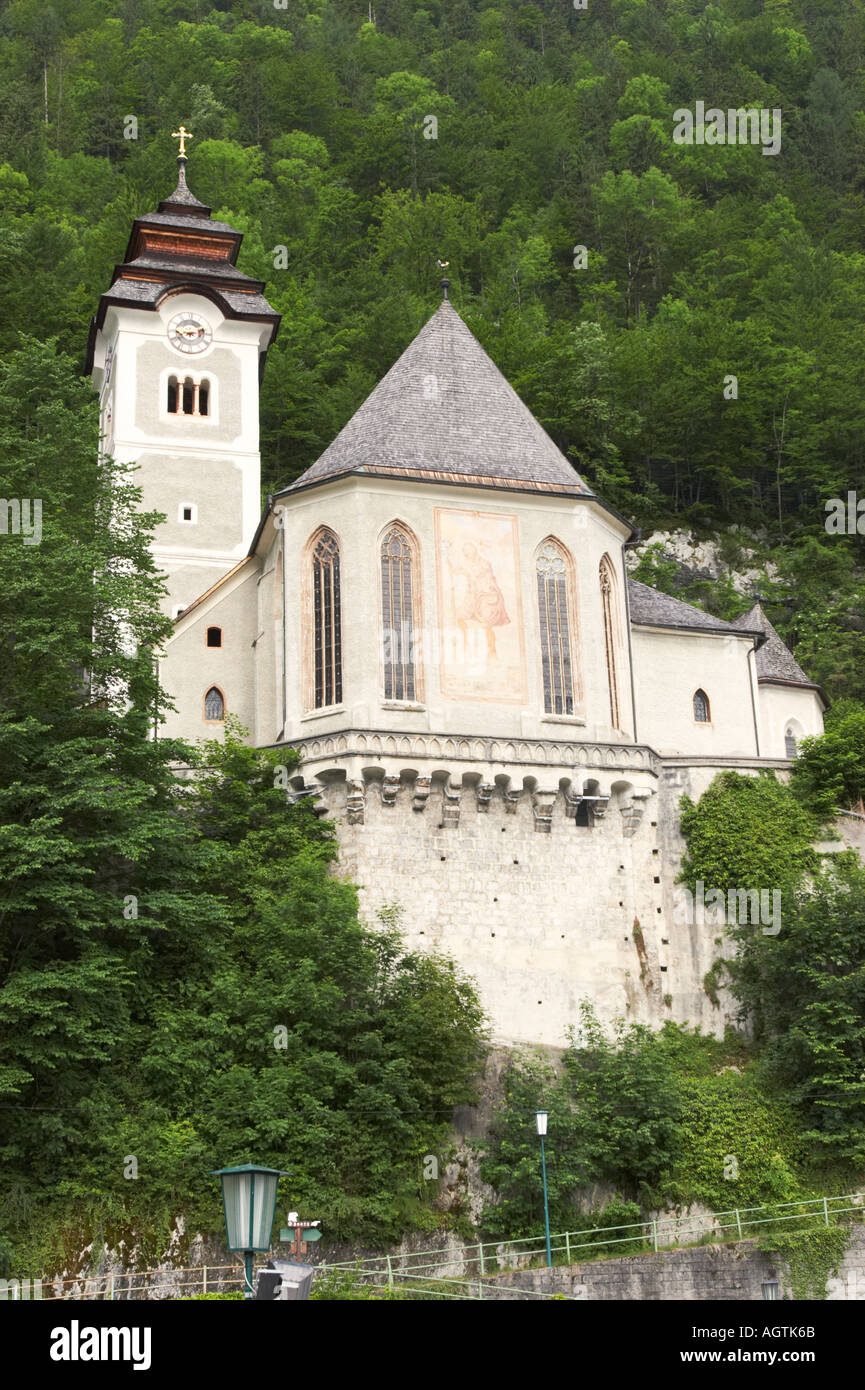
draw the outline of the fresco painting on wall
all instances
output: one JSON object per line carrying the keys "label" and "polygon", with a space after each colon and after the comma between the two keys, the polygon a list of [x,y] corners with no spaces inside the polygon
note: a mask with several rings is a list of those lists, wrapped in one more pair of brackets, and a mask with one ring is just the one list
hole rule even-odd
{"label": "fresco painting on wall", "polygon": [[519,704],[526,701],[526,672],[519,570],[518,524],[516,516],[436,508],[436,567],[440,622],[440,684],[443,697]]}

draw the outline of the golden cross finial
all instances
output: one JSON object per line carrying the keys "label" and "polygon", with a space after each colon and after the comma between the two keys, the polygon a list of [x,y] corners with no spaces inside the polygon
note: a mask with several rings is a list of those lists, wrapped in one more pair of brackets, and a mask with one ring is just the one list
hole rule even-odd
{"label": "golden cross finial", "polygon": [[181,123],[179,130],[172,133],[172,138],[178,138],[180,142],[179,151],[179,156],[185,156],[185,141],[193,137],[191,132],[186,131],[185,127]]}

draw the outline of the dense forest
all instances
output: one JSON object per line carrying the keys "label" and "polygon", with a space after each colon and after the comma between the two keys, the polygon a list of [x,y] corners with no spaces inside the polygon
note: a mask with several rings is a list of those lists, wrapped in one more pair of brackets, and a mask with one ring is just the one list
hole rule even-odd
{"label": "dense forest", "polygon": [[[865,792],[864,540],[826,530],[826,503],[865,486],[865,254],[865,0],[590,0],[579,10],[568,0],[465,0],[0,0],[0,492],[44,499],[53,520],[39,549],[0,548],[0,1197],[0,1275],[15,1251],[35,1269],[86,1244],[94,1210],[113,1241],[186,1210],[190,1223],[219,1224],[205,1170],[249,1155],[294,1167],[293,1192],[340,1235],[383,1239],[430,1218],[422,1158],[444,1150],[453,1105],[471,1101],[485,1025],[472,987],[446,962],[403,955],[396,921],[372,931],[358,922],[353,891],[329,877],[334,842],[307,807],[285,811],[271,762],[234,741],[194,753],[148,739],[148,721],[160,698],[146,654],[167,632],[146,536],[153,523],[98,459],[96,402],[81,376],[89,320],[126,245],[131,222],[174,188],[174,129],[191,129],[189,180],[195,194],[245,234],[239,266],[263,280],[283,322],[263,380],[262,441],[265,490],[288,483],[318,456],[434,310],[445,260],[457,309],[576,468],[646,531],[688,529],[717,539],[720,573],[687,574],[660,548],[643,552],[640,576],[731,618],[751,605],[752,574],[772,620],[838,705],[834,736],[804,753],[798,786],[822,817]],[[765,1084],[715,1074],[727,1055],[668,1029],[660,1042],[625,1034],[616,1048],[591,1034],[591,1068],[612,1082],[576,1130],[558,1177],[563,1221],[580,1182],[614,1181],[626,1200],[721,1200],[700,1135],[723,1101],[733,1128],[754,1105],[752,1201],[844,1187],[861,1168],[863,883],[852,868],[843,892],[799,909],[787,956],[750,955],[734,984],[744,1007],[762,1006],[764,1038],[798,1040],[767,1052]],[[502,1198],[499,1234],[537,1221],[535,1173],[522,1153],[522,1078],[516,1070],[487,1173]],[[781,111],[781,149],[675,144],[674,111],[696,104]],[[730,787],[704,840],[753,851],[779,858],[775,822]],[[631,1144],[634,1088],[643,1074],[663,1081],[635,1132],[661,1155],[652,1169]],[[180,788],[169,770],[175,753],[198,760],[200,778]],[[559,1095],[563,1112],[584,1064],[576,1051]],[[834,1000],[832,1057],[822,1053],[824,999]],[[94,704],[80,674],[108,695]]]}

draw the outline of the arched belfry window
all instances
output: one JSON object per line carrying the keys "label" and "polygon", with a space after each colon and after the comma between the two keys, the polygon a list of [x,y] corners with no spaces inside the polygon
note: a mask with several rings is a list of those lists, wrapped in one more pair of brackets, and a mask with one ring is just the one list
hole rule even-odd
{"label": "arched belfry window", "polygon": [[313,541],[312,554],[313,687],[313,708],[320,708],[341,703],[342,695],[340,562],[339,545],[335,534],[323,529]]}
{"label": "arched belfry window", "polygon": [[795,733],[793,729],[788,727],[785,733],[785,754],[788,759],[792,759],[796,757],[797,753],[797,742]]}
{"label": "arched belfry window", "polygon": [[619,729],[621,716],[619,687],[621,660],[620,632],[615,571],[608,555],[604,555],[599,565],[599,580],[601,596],[605,657],[609,698],[610,724],[613,729]]}
{"label": "arched belfry window", "polygon": [[384,699],[411,702],[421,698],[420,673],[416,667],[414,648],[419,582],[416,543],[400,524],[393,524],[382,538],[380,551]]}
{"label": "arched belfry window", "polygon": [[190,376],[181,381],[177,376],[173,375],[168,378],[167,387],[167,409],[170,414],[207,417],[210,413],[211,384],[208,379],[195,380]]}
{"label": "arched belfry window", "polygon": [[710,705],[708,697],[703,689],[699,689],[694,693],[693,700],[693,707],[694,721],[702,723],[710,723]]}
{"label": "arched belfry window", "polygon": [[570,611],[571,563],[568,554],[558,542],[550,538],[543,542],[536,553],[536,569],[541,656],[545,712],[559,715],[573,715],[575,707],[575,680],[572,629],[573,616]]}
{"label": "arched belfry window", "polygon": [[225,704],[223,694],[217,687],[213,686],[207,692],[205,698],[205,721],[223,721],[225,716]]}

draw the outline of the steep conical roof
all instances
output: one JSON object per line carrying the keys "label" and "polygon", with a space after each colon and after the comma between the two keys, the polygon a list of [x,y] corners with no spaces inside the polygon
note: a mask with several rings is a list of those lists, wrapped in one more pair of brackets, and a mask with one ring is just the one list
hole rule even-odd
{"label": "steep conical roof", "polygon": [[735,621],[735,626],[763,632],[767,639],[759,648],[756,655],[756,665],[758,680],[781,682],[787,684],[799,684],[818,689],[802,669],[765,614],[760,604],[756,603],[750,610]]}
{"label": "steep conical roof", "polygon": [[286,492],[352,472],[556,492],[592,496],[591,491],[533,416],[448,301],[444,301],[325,452]]}

